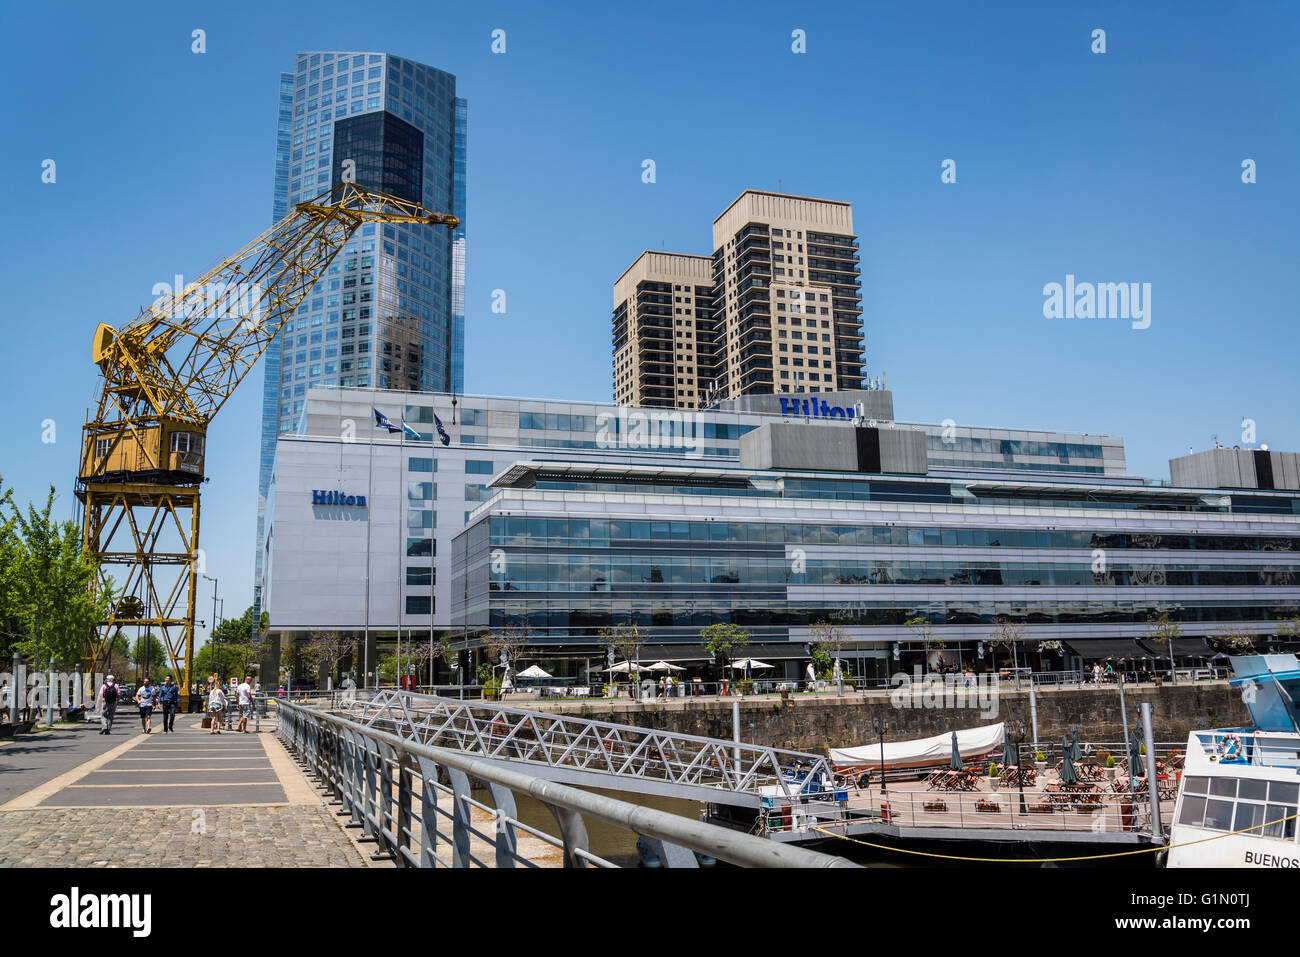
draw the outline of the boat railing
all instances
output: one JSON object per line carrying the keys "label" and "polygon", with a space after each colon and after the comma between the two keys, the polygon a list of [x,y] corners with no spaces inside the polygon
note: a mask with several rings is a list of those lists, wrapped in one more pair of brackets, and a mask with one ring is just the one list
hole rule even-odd
{"label": "boat railing", "polygon": [[[1268,767],[1300,768],[1300,737],[1293,736],[1288,740],[1267,734],[1260,736],[1253,732],[1224,729],[1214,731],[1196,732],[1194,736],[1205,755],[1216,759],[1226,766],[1246,764],[1250,765]],[[1234,747],[1238,741],[1240,745],[1239,750]]]}
{"label": "boat railing", "polygon": [[[861,834],[860,824],[872,823],[911,828],[944,828],[1018,830],[1052,830],[1106,834],[1151,832],[1150,802],[1144,793],[1098,791],[1026,791],[1023,795],[1013,788],[989,792],[948,792],[891,790],[874,787],[850,790],[848,800],[810,799],[792,805],[777,801],[763,808],[759,831],[770,836],[788,832],[824,831],[832,835],[852,830]],[[1166,823],[1172,815],[1173,801],[1164,801],[1161,806]]]}

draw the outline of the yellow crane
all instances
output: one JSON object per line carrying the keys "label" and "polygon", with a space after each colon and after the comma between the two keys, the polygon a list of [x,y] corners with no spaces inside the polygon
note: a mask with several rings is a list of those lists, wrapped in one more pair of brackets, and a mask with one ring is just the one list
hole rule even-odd
{"label": "yellow crane", "polygon": [[191,284],[159,298],[119,331],[100,323],[93,337],[92,356],[103,377],[97,407],[86,419],[76,493],[83,505],[83,547],[100,563],[96,589],[112,588],[118,597],[87,639],[86,668],[92,675],[106,663],[112,637],[125,626],[145,627],[162,640],[185,695],[193,678],[195,608],[203,558],[199,545],[199,487],[204,481],[207,426],[360,225],[372,222],[459,226],[458,218],[346,181],[306,203]]}

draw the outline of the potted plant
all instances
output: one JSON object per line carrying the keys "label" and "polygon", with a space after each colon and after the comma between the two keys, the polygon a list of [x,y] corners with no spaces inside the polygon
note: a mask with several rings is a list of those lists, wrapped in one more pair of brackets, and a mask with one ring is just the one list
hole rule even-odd
{"label": "potted plant", "polygon": [[1035,766],[1039,772],[1045,771],[1047,764],[1046,756],[1042,750],[1037,750],[1035,757]]}
{"label": "potted plant", "polygon": [[1107,753],[1104,766],[1104,773],[1107,779],[1113,780],[1116,775],[1116,762],[1113,755]]}
{"label": "potted plant", "polygon": [[991,790],[997,791],[1000,785],[1000,774],[996,763],[991,763],[988,770],[988,777]]}

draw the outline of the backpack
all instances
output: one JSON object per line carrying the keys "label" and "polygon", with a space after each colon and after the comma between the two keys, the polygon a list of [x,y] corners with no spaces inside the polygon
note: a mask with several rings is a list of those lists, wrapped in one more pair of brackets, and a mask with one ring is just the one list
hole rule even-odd
{"label": "backpack", "polygon": [[107,707],[111,707],[115,706],[118,700],[118,687],[114,684],[106,684],[104,687],[104,702]]}

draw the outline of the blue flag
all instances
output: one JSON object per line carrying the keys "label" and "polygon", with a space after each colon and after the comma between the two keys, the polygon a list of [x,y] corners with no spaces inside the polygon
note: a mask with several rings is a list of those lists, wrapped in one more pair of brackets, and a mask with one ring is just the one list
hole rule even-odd
{"label": "blue flag", "polygon": [[376,419],[376,427],[386,428],[391,433],[401,432],[403,430],[395,425],[383,414],[376,409],[372,409]]}
{"label": "blue flag", "polygon": [[434,420],[441,442],[444,446],[448,446],[450,442],[450,438],[438,416],[434,413]]}
{"label": "blue flag", "polygon": [[406,435],[414,439],[420,439],[421,437],[420,433],[418,432],[408,424],[403,417],[402,425],[402,429]]}

